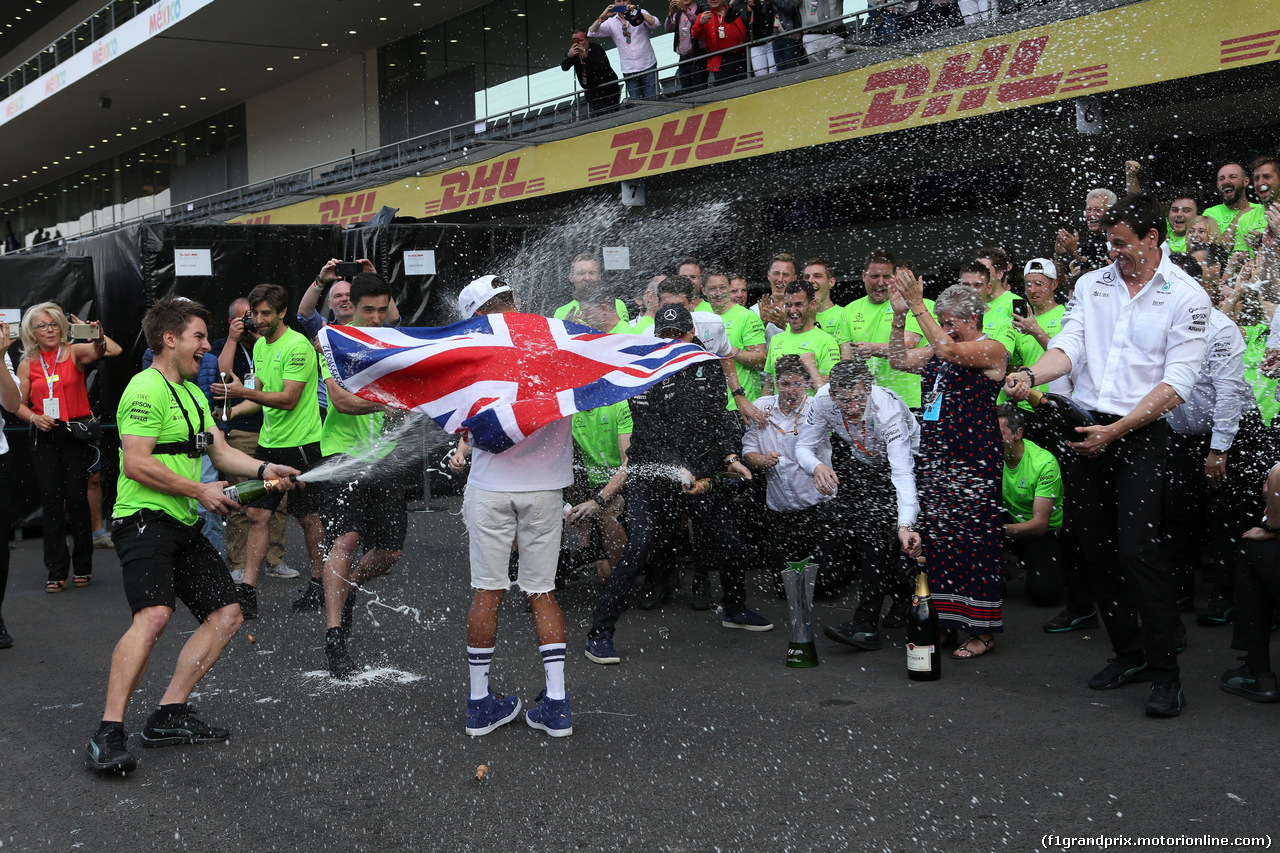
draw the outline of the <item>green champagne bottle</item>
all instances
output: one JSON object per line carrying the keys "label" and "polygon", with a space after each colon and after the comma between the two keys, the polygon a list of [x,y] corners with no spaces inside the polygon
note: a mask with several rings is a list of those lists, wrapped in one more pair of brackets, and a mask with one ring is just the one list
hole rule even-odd
{"label": "green champagne bottle", "polygon": [[[246,481],[236,485],[230,485],[224,489],[224,494],[230,499],[242,505],[255,501],[263,496],[274,487],[278,480],[259,480]],[[296,483],[298,477],[290,475],[289,480]]]}

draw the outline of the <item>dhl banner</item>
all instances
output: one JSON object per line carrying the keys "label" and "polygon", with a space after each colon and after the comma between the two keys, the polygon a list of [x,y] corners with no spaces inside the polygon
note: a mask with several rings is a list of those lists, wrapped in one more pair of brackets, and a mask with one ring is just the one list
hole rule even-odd
{"label": "dhl banner", "polygon": [[534,146],[460,168],[448,168],[355,193],[300,203],[231,220],[243,224],[353,224],[366,221],[379,206],[399,207],[401,215],[431,217],[532,197],[937,123],[1280,59],[1279,3],[1274,0],[1226,0],[1197,4],[1179,0],[1148,1],[1008,35],[951,47],[760,92],[615,128]]}

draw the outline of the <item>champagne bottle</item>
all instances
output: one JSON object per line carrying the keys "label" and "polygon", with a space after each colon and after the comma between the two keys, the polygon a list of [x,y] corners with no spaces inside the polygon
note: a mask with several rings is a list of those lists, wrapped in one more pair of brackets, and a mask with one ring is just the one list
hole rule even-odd
{"label": "champagne bottle", "polygon": [[921,570],[918,574],[916,589],[907,613],[907,659],[908,675],[911,680],[922,681],[938,680],[941,676],[941,662],[938,612],[931,597],[926,574],[923,570],[924,557],[920,557]]}
{"label": "champagne bottle", "polygon": [[1033,407],[1037,421],[1060,440],[1074,442],[1082,440],[1083,434],[1076,432],[1076,427],[1097,425],[1097,421],[1093,414],[1066,395],[1051,393],[1045,393],[1032,389],[1027,401]]}
{"label": "champagne bottle", "polygon": [[[230,485],[224,489],[224,494],[230,499],[242,505],[248,504],[262,497],[269,491],[274,488],[278,480],[249,480],[236,485]],[[298,478],[292,474],[288,479],[296,483]]]}

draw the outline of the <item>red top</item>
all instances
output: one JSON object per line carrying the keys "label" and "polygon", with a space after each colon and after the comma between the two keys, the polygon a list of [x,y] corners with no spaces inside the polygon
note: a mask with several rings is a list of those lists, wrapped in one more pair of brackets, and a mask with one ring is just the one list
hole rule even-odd
{"label": "red top", "polygon": [[[701,38],[708,53],[731,48],[744,44],[746,40],[746,28],[742,17],[737,17],[726,23],[725,15],[711,12],[711,17],[705,26],[701,22],[701,17],[693,24],[692,35],[696,38]],[[710,73],[718,72],[723,59],[733,57],[737,54],[730,53],[707,57],[707,68]],[[718,36],[723,26],[724,38]]]}
{"label": "red top", "polygon": [[44,415],[44,400],[50,396],[46,373],[52,381],[55,398],[59,400],[59,420],[66,421],[92,416],[83,374],[67,349],[60,347],[56,353],[37,352],[37,358],[29,360],[30,390],[30,408],[38,414]]}

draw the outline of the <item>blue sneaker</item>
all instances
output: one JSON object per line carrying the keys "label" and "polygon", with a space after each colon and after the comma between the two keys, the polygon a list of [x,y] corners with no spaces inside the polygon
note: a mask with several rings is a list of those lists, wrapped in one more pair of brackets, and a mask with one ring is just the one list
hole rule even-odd
{"label": "blue sneaker", "polygon": [[590,660],[599,664],[620,664],[621,660],[612,643],[612,634],[604,633],[597,636],[587,638],[585,650],[585,656]]}
{"label": "blue sneaker", "polygon": [[735,608],[726,610],[722,618],[722,627],[733,628],[757,632],[764,632],[772,630],[775,625],[749,609],[744,605],[740,605]]}
{"label": "blue sneaker", "polygon": [[573,733],[571,712],[568,697],[557,701],[545,697],[545,688],[534,701],[542,703],[526,712],[525,718],[530,727],[544,731],[553,737],[567,737]]}
{"label": "blue sneaker", "polygon": [[497,697],[491,691],[485,698],[478,700],[468,698],[466,713],[466,733],[473,737],[488,734],[501,726],[514,720],[520,712],[521,702],[518,697]]}

